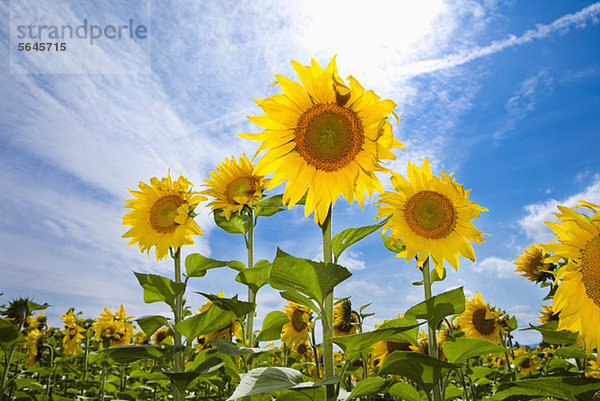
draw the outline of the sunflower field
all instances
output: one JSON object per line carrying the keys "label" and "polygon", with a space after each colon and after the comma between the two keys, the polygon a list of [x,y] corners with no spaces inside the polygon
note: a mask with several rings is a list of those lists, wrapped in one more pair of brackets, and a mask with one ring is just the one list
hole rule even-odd
{"label": "sunflower field", "polygon": [[[467,298],[462,287],[434,294],[431,285],[459,272],[459,256],[475,262],[475,245],[487,238],[473,223],[486,208],[469,199],[470,192],[446,171],[434,176],[427,158],[408,163],[406,177],[386,168],[385,162],[396,158],[391,149],[405,148],[392,133],[395,103],[364,88],[355,77],[340,78],[334,57],[325,69],[313,60],[308,66],[291,62],[300,82],[276,74],[275,78],[281,92],[256,102],[265,114],[248,118],[263,130],[258,133],[245,133],[238,136],[260,142],[254,157],[232,157],[216,167],[199,191],[182,175],[151,178],[130,191],[133,199],[125,200],[124,238],[148,255],[174,262],[171,276],[135,272],[146,303],[165,303],[173,313],[169,315],[128,316],[126,304],[92,318],[79,309],[61,310],[62,327],[50,327],[44,313],[49,306],[24,297],[5,301],[0,310],[0,400],[251,400],[255,401],[418,400],[600,400],[600,206],[581,200],[575,208],[557,205],[556,222],[546,222],[556,237],[547,244],[532,244],[515,258],[515,273],[548,290],[538,321],[518,328],[516,318],[504,312],[501,305],[489,305],[479,293]],[[410,285],[422,287],[423,300],[367,331],[365,319],[378,320],[366,305],[354,305],[351,298],[336,298],[335,289],[352,275],[339,261],[342,253],[369,235],[380,236],[384,247],[413,266],[419,279]],[[293,207],[304,207],[305,218],[312,215],[322,234],[323,262],[298,258],[277,247],[272,260],[254,260],[255,229],[262,220]],[[210,207],[216,225],[236,239],[243,237],[247,255],[246,261],[212,259],[186,249],[203,230],[195,221],[197,207]],[[203,280],[210,269],[235,269],[237,282],[247,287],[247,297],[200,292],[206,303],[196,306],[185,301],[190,280]],[[376,197],[377,221],[365,227],[331,227],[339,197],[364,205],[367,198]],[[265,315],[260,328],[254,321],[264,287],[275,289],[288,304]],[[521,346],[514,339],[514,330],[535,330],[544,339],[537,347]],[[384,191],[380,178],[389,174],[392,191]]]}

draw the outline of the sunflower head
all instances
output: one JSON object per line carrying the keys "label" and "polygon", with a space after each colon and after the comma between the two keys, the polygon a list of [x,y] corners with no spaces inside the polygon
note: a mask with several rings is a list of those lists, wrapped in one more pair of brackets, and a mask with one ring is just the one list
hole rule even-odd
{"label": "sunflower head", "polygon": [[591,360],[588,360],[588,368],[586,369],[585,376],[591,378],[600,379],[600,363],[597,361]]}
{"label": "sunflower head", "polygon": [[62,340],[64,353],[67,355],[75,355],[81,343],[85,337],[84,336],[86,330],[78,325],[77,319],[75,318],[72,307],[69,311],[61,316],[61,320],[63,320],[65,328],[60,332],[64,334],[63,341]]}
{"label": "sunflower head", "polygon": [[156,345],[172,344],[173,336],[173,330],[169,328],[166,327],[162,327],[155,331],[155,332],[152,336],[152,340],[155,346]]}
{"label": "sunflower head", "polygon": [[334,309],[333,337],[337,337],[354,334],[356,333],[359,322],[359,316],[354,310],[353,312],[351,303],[349,299],[344,299],[337,304]]}
{"label": "sunflower head", "polygon": [[554,277],[547,272],[554,266],[549,261],[549,255],[540,244],[533,244],[526,248],[523,249],[523,254],[518,256],[516,261],[514,263],[517,267],[514,272],[521,272],[520,276],[527,277],[530,281],[539,282],[545,281],[547,279],[551,279]]}
{"label": "sunflower head", "polygon": [[256,102],[266,114],[248,118],[265,130],[258,134],[239,134],[242,137],[262,142],[257,151],[267,150],[257,165],[257,175],[274,174],[269,184],[270,189],[287,181],[282,202],[290,207],[295,204],[306,194],[305,216],[315,212],[315,221],[321,224],[326,220],[329,209],[342,194],[351,204],[355,198],[362,206],[366,193],[371,197],[375,190],[381,191],[382,187],[374,172],[387,170],[380,164],[383,159],[396,159],[391,149],[404,147],[392,136],[392,125],[386,120],[396,106],[391,100],[383,100],[372,91],[366,91],[351,75],[345,83],[338,75],[335,56],[324,70],[314,59],[309,67],[291,61],[301,83],[276,74],[277,83],[284,92]]}
{"label": "sunflower head", "polygon": [[[545,222],[557,237],[545,246],[550,252],[567,261],[566,265],[559,269],[557,276],[558,287],[553,299],[552,309],[554,313],[560,313],[558,329],[579,332],[579,339],[588,352],[600,348],[600,292],[600,206],[592,204],[588,202],[580,201],[580,205],[570,208],[562,206],[558,206],[560,213],[555,213],[559,222]],[[586,208],[588,213],[579,213],[578,208]]]}
{"label": "sunflower head", "polygon": [[127,200],[125,208],[133,209],[124,216],[122,224],[131,227],[122,237],[131,238],[128,245],[138,243],[140,251],[149,253],[154,246],[157,261],[166,257],[170,248],[177,250],[184,245],[190,245],[194,243],[190,235],[202,235],[202,231],[192,218],[196,215],[192,212],[199,203],[207,198],[191,190],[191,184],[185,177],[181,176],[175,181],[171,180],[170,171],[168,176],[161,179],[155,177],[150,179],[150,185],[143,182],[139,182],[139,191],[128,190],[135,198]]}
{"label": "sunflower head", "polygon": [[542,305],[542,311],[539,312],[540,316],[538,320],[539,322],[544,324],[553,321],[559,321],[559,318],[560,312],[555,312],[552,307],[553,306]]}
{"label": "sunflower head", "polygon": [[26,333],[25,337],[26,341],[26,348],[29,350],[27,358],[25,359],[27,367],[33,367],[41,359],[42,353],[43,336],[40,330],[34,329]]}
{"label": "sunflower head", "polygon": [[313,322],[312,322],[309,308],[288,300],[288,304],[284,308],[285,313],[288,314],[289,322],[283,325],[282,330],[281,340],[289,345],[293,345],[302,342],[307,342],[309,331],[313,326]]}
{"label": "sunflower head", "polygon": [[34,328],[40,330],[41,330],[45,327],[47,327],[47,319],[44,313],[43,312],[35,316],[31,316],[27,317],[26,322],[25,320],[24,328]]}
{"label": "sunflower head", "polygon": [[530,376],[534,374],[539,368],[539,358],[530,352],[530,350],[525,347],[520,347],[514,351],[515,357],[515,364],[518,371],[522,374],[526,376]]}
{"label": "sunflower head", "polygon": [[18,298],[11,301],[6,309],[1,312],[2,315],[6,316],[7,320],[11,321],[19,326],[24,326],[30,317],[31,312],[29,306],[30,299],[26,298]]}
{"label": "sunflower head", "polygon": [[94,328],[96,335],[96,340],[109,347],[121,345],[129,345],[130,343],[133,332],[133,324],[129,321],[135,317],[127,317],[125,314],[126,311],[121,304],[118,311],[114,313],[106,307],[94,324]]}
{"label": "sunflower head", "polygon": [[244,207],[261,200],[268,181],[262,176],[255,174],[255,168],[250,162],[244,153],[237,161],[235,157],[231,157],[231,161],[227,159],[216,167],[216,171],[210,171],[210,179],[204,180],[209,189],[202,191],[202,193],[214,198],[208,205],[213,211],[222,210],[219,214],[229,220],[232,213],[241,212]]}
{"label": "sunflower head", "polygon": [[408,180],[396,173],[392,173],[392,184],[395,192],[383,192],[377,202],[379,206],[376,218],[393,216],[384,226],[384,230],[391,229],[391,237],[401,242],[406,248],[396,256],[406,257],[407,263],[418,256],[417,267],[421,267],[430,256],[439,276],[443,277],[443,261],[448,261],[457,271],[460,255],[474,261],[475,255],[471,242],[480,243],[484,241],[483,233],[477,230],[470,221],[479,216],[481,211],[488,210],[467,199],[470,192],[455,182],[451,175],[446,175],[443,169],[439,178],[433,175],[427,158],[425,158],[422,169],[412,163],[408,164]]}
{"label": "sunflower head", "polygon": [[501,326],[498,320],[502,313],[496,310],[484,302],[478,291],[471,300],[467,300],[465,311],[458,316],[460,326],[465,332],[466,338],[480,338],[497,343],[500,339]]}

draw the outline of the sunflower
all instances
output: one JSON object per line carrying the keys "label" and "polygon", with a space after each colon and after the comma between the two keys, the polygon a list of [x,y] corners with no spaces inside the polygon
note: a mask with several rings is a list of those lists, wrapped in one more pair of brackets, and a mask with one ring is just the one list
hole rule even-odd
{"label": "sunflower", "polygon": [[24,328],[34,328],[40,330],[44,329],[42,328],[46,326],[47,326],[47,319],[44,313],[43,312],[35,316],[28,316],[25,321]]}
{"label": "sunflower", "polygon": [[555,312],[552,307],[553,306],[542,305],[542,311],[539,312],[540,316],[538,320],[539,322],[544,324],[553,321],[558,321],[559,319],[560,312]]}
{"label": "sunflower", "polygon": [[107,342],[110,346],[129,345],[133,331],[133,324],[128,321],[134,318],[132,317],[126,317],[123,305],[121,305],[115,314],[106,307],[94,324],[94,328],[96,333],[96,340],[103,343]]}
{"label": "sunflower", "polygon": [[379,341],[372,345],[371,358],[374,367],[377,369],[381,366],[389,354],[397,350],[406,351],[411,351],[411,344],[407,342],[395,342],[389,341],[383,340],[385,341]]}
{"label": "sunflower", "polygon": [[232,213],[240,212],[244,207],[250,203],[260,201],[266,188],[268,181],[263,176],[259,176],[254,173],[254,167],[250,162],[244,153],[238,162],[235,157],[231,157],[231,161],[226,158],[224,163],[219,164],[216,168],[217,172],[211,170],[210,175],[211,179],[205,179],[204,181],[209,188],[201,193],[216,198],[207,205],[212,207],[213,211],[222,210],[220,214],[228,221]]}
{"label": "sunflower", "polygon": [[283,203],[289,207],[295,204],[306,194],[305,215],[310,215],[314,211],[315,222],[323,223],[330,207],[334,205],[341,193],[351,204],[355,198],[363,206],[365,190],[370,197],[375,190],[381,191],[382,187],[374,171],[389,171],[380,165],[381,159],[396,159],[391,149],[404,146],[392,136],[392,127],[387,118],[396,106],[390,99],[382,100],[372,91],[366,91],[353,76],[347,77],[348,85],[339,77],[334,57],[325,70],[314,59],[308,67],[292,60],[293,66],[302,84],[278,75],[276,79],[283,92],[256,103],[266,114],[248,119],[266,129],[258,134],[240,134],[241,137],[262,142],[257,151],[268,150],[257,164],[256,173],[260,175],[274,174],[269,184],[270,189],[288,180],[283,196]]}
{"label": "sunflower", "polygon": [[157,330],[156,330],[152,336],[152,340],[155,345],[160,345],[167,344],[172,345],[173,337],[173,330],[169,328],[165,327],[162,327]]}
{"label": "sunflower", "polygon": [[306,340],[293,345],[290,350],[290,354],[297,355],[301,360],[308,361],[314,361],[314,355],[313,351]]}
{"label": "sunflower", "polygon": [[592,360],[588,360],[588,368],[585,373],[585,376],[591,378],[600,379],[600,363],[596,361]]}
{"label": "sunflower", "polygon": [[78,325],[72,309],[71,309],[60,317],[62,321],[63,319],[65,328],[61,331],[64,335],[62,343],[63,343],[63,350],[66,355],[75,355],[80,345],[84,338],[85,329],[84,329]]}
{"label": "sunflower", "polygon": [[539,282],[543,281],[546,278],[552,277],[546,272],[552,268],[552,264],[548,261],[549,255],[540,244],[533,244],[526,248],[523,249],[523,254],[518,256],[516,261],[514,263],[517,267],[514,272],[522,272],[521,276],[527,277],[530,281]]}
{"label": "sunflower", "polygon": [[146,333],[142,331],[139,331],[135,333],[133,337],[133,343],[136,345],[141,345],[150,343],[149,342]]}
{"label": "sunflower", "polygon": [[310,312],[308,308],[299,304],[289,301],[288,300],[288,305],[284,306],[284,310],[288,316],[290,321],[282,326],[282,331],[281,340],[288,344],[292,345],[308,341],[308,336],[309,330],[313,327],[313,323],[310,319]]}
{"label": "sunflower", "polygon": [[515,357],[515,361],[516,367],[520,373],[526,376],[530,376],[539,370],[538,362],[539,358],[534,355],[530,353],[528,349],[524,347],[520,347],[514,351]]}
{"label": "sunflower", "polygon": [[[578,201],[582,204],[571,208],[557,206],[561,213],[554,213],[558,218],[559,222],[546,222],[549,228],[557,235],[556,239],[545,246],[549,251],[567,260],[567,264],[559,270],[557,276],[558,288],[554,296],[552,307],[553,311],[560,314],[558,329],[579,332],[579,338],[588,352],[600,348],[600,206],[582,201]],[[593,212],[593,216],[589,217],[577,211],[577,207],[587,207]]]}
{"label": "sunflower", "polygon": [[467,338],[481,338],[493,342],[499,343],[501,327],[497,319],[503,314],[488,305],[483,300],[478,291],[471,300],[467,300],[465,311],[459,315],[459,324],[464,331]]}
{"label": "sunflower", "polygon": [[483,242],[482,232],[478,231],[470,221],[479,216],[481,211],[488,210],[467,199],[470,192],[454,181],[452,174],[448,175],[442,170],[440,179],[433,175],[427,158],[425,157],[422,170],[412,162],[408,164],[408,180],[393,172],[391,180],[395,192],[383,192],[377,202],[379,206],[376,218],[393,216],[384,226],[384,230],[391,229],[391,236],[400,240],[406,248],[396,256],[405,257],[408,263],[418,255],[417,267],[421,267],[430,255],[439,277],[443,276],[443,261],[448,261],[457,271],[459,262],[458,254],[474,261],[475,255],[473,248],[469,241],[479,243]]}
{"label": "sunflower", "polygon": [[41,356],[42,334],[39,329],[33,329],[25,335],[26,342],[25,347],[29,350],[27,358],[25,359],[26,363],[26,366],[30,368],[34,366]]}
{"label": "sunflower", "polygon": [[344,299],[335,306],[334,311],[333,337],[337,337],[349,335],[356,333],[359,320],[358,314],[352,310],[350,300]]}
{"label": "sunflower", "polygon": [[152,247],[155,247],[155,254],[157,261],[167,257],[169,248],[178,249],[184,245],[190,245],[194,243],[190,235],[202,235],[202,231],[192,218],[196,215],[192,212],[199,202],[206,200],[206,197],[191,191],[191,184],[185,177],[181,176],[173,183],[169,172],[168,176],[161,179],[154,177],[150,179],[150,185],[143,182],[139,183],[139,191],[128,190],[135,198],[126,201],[126,208],[134,209],[123,217],[122,225],[132,226],[122,237],[131,239],[127,245],[138,243],[140,251],[149,253]]}

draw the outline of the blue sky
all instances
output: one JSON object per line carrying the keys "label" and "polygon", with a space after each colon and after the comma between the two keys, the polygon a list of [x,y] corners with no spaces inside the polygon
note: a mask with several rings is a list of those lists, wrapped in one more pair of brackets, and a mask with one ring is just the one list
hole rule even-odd
{"label": "blue sky", "polygon": [[[146,305],[132,271],[171,273],[170,262],[155,263],[120,237],[126,228],[120,225],[128,188],[170,169],[184,174],[199,188],[213,167],[231,155],[253,154],[257,143],[237,138],[239,132],[260,132],[245,116],[261,114],[251,98],[265,98],[278,90],[270,86],[276,73],[295,79],[290,60],[308,63],[312,56],[324,65],[336,53],[340,75],[353,75],[367,88],[398,103],[399,126],[394,123],[394,135],[407,146],[389,166],[403,174],[409,160],[419,164],[427,156],[438,174],[442,167],[472,191],[470,198],[491,210],[475,221],[476,227],[492,236],[476,249],[477,262],[461,260],[459,272],[450,271],[446,281],[433,285],[436,293],[461,285],[469,295],[479,290],[485,300],[517,316],[521,328],[536,321],[545,292],[514,273],[513,259],[531,242],[546,242],[551,238],[544,224],[558,204],[573,204],[579,199],[600,203],[600,30],[600,4],[587,1],[453,1],[379,2],[366,6],[364,2],[152,2],[151,57],[141,48],[106,46],[92,56],[76,59],[81,73],[43,74],[10,74],[10,2],[0,0],[0,119],[0,182],[5,190],[0,193],[0,246],[3,301],[21,295],[54,305],[47,312],[53,322],[72,305],[94,319],[105,305],[116,309],[121,303],[135,316],[164,311],[158,304]],[[342,261],[354,275],[339,287],[336,296],[351,296],[355,307],[373,301],[370,310],[378,314],[366,322],[367,327],[397,315],[422,298],[422,288],[409,285],[420,277],[416,268],[385,250],[376,234],[351,248]],[[288,253],[313,259],[320,254],[320,230],[296,208],[259,222],[256,238],[257,258],[273,259],[277,245]],[[140,14],[148,3],[126,3],[112,9],[89,3],[61,1],[60,6],[39,11],[42,19],[62,23],[66,17],[119,22]],[[219,259],[245,259],[242,239],[219,232],[205,209],[197,219],[206,234],[184,253],[198,252]],[[187,303],[198,308],[205,300],[191,290],[245,294],[245,289],[233,281],[234,272],[222,269],[192,282]],[[372,224],[377,209],[369,202],[364,209],[341,200],[334,210],[334,234],[347,227]],[[284,304],[275,291],[264,288],[259,294],[259,318]],[[71,71],[73,59],[63,58],[51,66],[57,71]],[[516,337],[527,344],[538,340],[534,332],[520,332]],[[109,74],[84,73],[106,65],[120,69]],[[45,67],[38,59],[29,68]],[[386,188],[390,188],[387,176],[380,176]]]}

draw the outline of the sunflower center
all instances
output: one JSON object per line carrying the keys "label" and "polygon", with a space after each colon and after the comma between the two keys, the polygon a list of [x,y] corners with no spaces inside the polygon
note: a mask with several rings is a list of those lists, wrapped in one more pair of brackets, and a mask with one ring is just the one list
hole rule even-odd
{"label": "sunflower center", "polygon": [[520,363],[519,367],[522,368],[527,369],[531,367],[531,362],[529,357],[522,362]]}
{"label": "sunflower center", "polygon": [[357,154],[361,151],[364,140],[364,130],[362,122],[356,112],[334,103],[316,104],[303,113],[299,118],[295,132],[295,138],[298,152],[303,159],[315,168],[326,171],[334,171],[344,167],[354,160]]}
{"label": "sunflower center", "polygon": [[153,205],[150,214],[150,224],[154,230],[160,233],[171,233],[177,228],[178,224],[174,221],[177,215],[177,210],[184,202],[180,197],[173,195],[169,195],[161,198]]}
{"label": "sunflower center", "polygon": [[308,325],[307,324],[304,320],[303,318],[304,312],[300,310],[296,309],[297,310],[294,310],[292,314],[291,321],[293,328],[299,333],[304,331]]}
{"label": "sunflower center", "polygon": [[592,299],[598,307],[600,304],[600,236],[596,236],[587,242],[582,251],[583,256],[582,259],[582,269],[583,281],[588,297]]}
{"label": "sunflower center", "polygon": [[240,204],[246,203],[247,199],[256,191],[257,180],[252,177],[239,177],[227,185],[226,190],[226,195],[229,201]]}
{"label": "sunflower center", "polygon": [[386,342],[388,353],[391,353],[397,350],[408,351],[410,351],[410,343],[405,342],[399,343],[401,342],[394,342],[388,341]]}
{"label": "sunflower center", "polygon": [[297,346],[297,353],[301,355],[303,355],[307,353],[308,349],[306,344],[304,343],[302,343]]}
{"label": "sunflower center", "polygon": [[404,214],[409,227],[416,233],[426,238],[438,239],[447,237],[453,231],[456,224],[456,214],[452,203],[445,195],[431,191],[420,191],[409,199],[404,210]]}
{"label": "sunflower center", "polygon": [[485,309],[477,309],[473,314],[472,322],[476,330],[480,333],[485,335],[489,335],[493,333],[496,325],[495,319],[485,319],[486,311]]}

